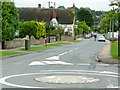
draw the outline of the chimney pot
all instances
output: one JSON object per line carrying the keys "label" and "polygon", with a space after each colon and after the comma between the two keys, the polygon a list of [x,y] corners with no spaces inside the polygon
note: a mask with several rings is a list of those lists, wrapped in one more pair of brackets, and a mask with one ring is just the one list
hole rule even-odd
{"label": "chimney pot", "polygon": [[41,4],[38,4],[38,8],[41,8]]}

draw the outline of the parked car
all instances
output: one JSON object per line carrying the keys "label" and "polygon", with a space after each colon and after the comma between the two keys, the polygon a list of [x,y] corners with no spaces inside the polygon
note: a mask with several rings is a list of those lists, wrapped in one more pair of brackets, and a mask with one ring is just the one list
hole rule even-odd
{"label": "parked car", "polygon": [[106,40],[104,36],[99,36],[98,39],[98,41],[102,41],[105,42]]}
{"label": "parked car", "polygon": [[91,36],[92,35],[88,34],[86,35],[85,36],[86,40],[87,39],[91,38]]}

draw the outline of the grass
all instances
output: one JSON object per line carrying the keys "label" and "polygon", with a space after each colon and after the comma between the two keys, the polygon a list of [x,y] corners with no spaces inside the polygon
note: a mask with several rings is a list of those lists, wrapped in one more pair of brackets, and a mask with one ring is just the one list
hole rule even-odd
{"label": "grass", "polygon": [[118,41],[113,41],[115,42],[111,43],[111,53],[112,57],[116,59],[120,59],[120,57],[118,55]]}
{"label": "grass", "polygon": [[[64,42],[57,42],[53,44],[49,44],[46,46],[40,46],[32,47],[28,50],[25,50],[25,48],[19,49],[22,51],[35,51],[44,50],[52,47],[64,45],[71,44],[71,42],[79,42],[81,40],[72,40],[74,41]],[[1,53],[0,51],[0,56],[6,56],[10,55],[19,54],[23,52],[19,52],[7,51],[2,51]]]}
{"label": "grass", "polygon": [[79,42],[81,40],[71,40],[73,41],[68,41],[71,42]]}
{"label": "grass", "polygon": [[47,44],[47,46],[42,46],[32,47],[28,50],[25,50],[25,48],[20,49],[20,50],[27,51],[35,51],[47,49],[52,47],[59,46],[67,44],[70,44],[70,42],[57,42],[53,44]]}
{"label": "grass", "polygon": [[64,45],[68,44],[72,44],[69,42],[57,42],[56,44]]}
{"label": "grass", "polygon": [[25,48],[20,49],[20,50],[27,51],[35,51],[42,50],[50,48],[49,46],[39,46],[35,47],[31,47],[29,50],[25,50]]}
{"label": "grass", "polygon": [[18,54],[23,53],[21,52],[8,51],[0,51],[0,56],[5,56]]}
{"label": "grass", "polygon": [[56,43],[54,44],[49,44],[46,46],[52,47],[56,46],[60,46],[61,45]]}

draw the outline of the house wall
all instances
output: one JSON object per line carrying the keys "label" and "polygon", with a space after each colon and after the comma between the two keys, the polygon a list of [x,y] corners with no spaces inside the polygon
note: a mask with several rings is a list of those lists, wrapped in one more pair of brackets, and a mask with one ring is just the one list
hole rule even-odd
{"label": "house wall", "polygon": [[61,25],[64,29],[64,32],[71,31],[69,32],[73,35],[71,36],[74,36],[74,27],[73,29],[74,24],[59,24],[60,27]]}

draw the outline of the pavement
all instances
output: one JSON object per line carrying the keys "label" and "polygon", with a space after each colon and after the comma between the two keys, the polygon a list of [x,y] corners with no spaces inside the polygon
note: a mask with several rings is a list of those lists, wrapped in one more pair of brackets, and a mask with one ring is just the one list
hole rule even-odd
{"label": "pavement", "polygon": [[110,53],[110,48],[111,44],[110,41],[107,40],[105,45],[101,51],[97,54],[96,59],[97,62],[101,62],[109,64],[118,64],[119,63],[119,59],[113,59]]}

